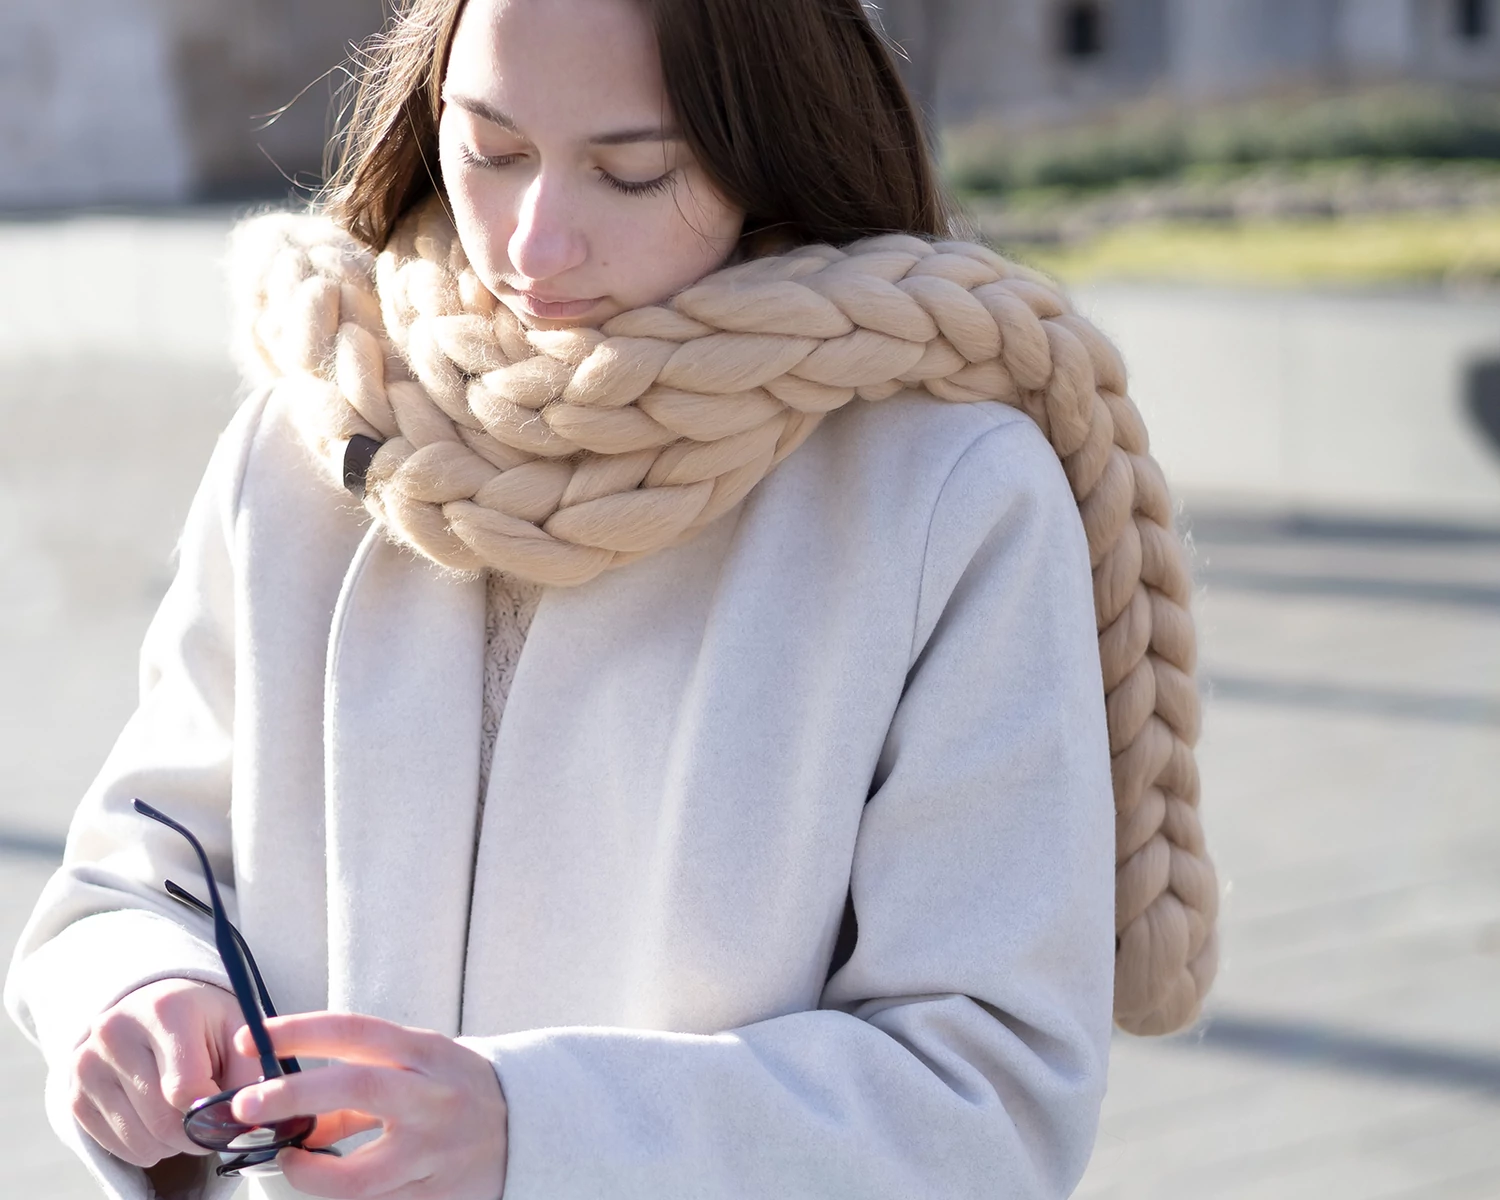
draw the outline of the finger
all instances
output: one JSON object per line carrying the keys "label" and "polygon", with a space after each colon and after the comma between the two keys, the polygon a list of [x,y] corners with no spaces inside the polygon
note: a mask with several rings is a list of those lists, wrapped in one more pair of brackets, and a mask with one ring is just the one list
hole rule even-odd
{"label": "finger", "polygon": [[377,1118],[350,1110],[344,1110],[336,1112],[317,1114],[317,1124],[313,1133],[303,1143],[309,1147],[326,1147],[356,1134],[380,1127],[383,1123]]}
{"label": "finger", "polygon": [[231,1040],[227,1044],[228,1048],[218,1074],[219,1084],[218,1090],[227,1091],[259,1082],[262,1078],[262,1069],[258,1056],[240,1054],[236,1043]]}
{"label": "finger", "polygon": [[73,1062],[74,1094],[73,1113],[93,1138],[113,1153],[138,1165],[142,1152],[159,1148],[166,1154],[156,1154],[157,1158],[177,1152],[165,1146],[152,1147],[149,1133],[144,1137],[134,1128],[139,1119],[121,1084],[116,1067],[107,1060],[100,1037],[94,1036],[86,1040],[76,1053]]}
{"label": "finger", "polygon": [[419,1075],[402,1069],[346,1063],[337,1063],[270,1080],[241,1090],[235,1097],[231,1108],[236,1119],[250,1123],[266,1123],[300,1115],[352,1110],[370,1116],[396,1120],[415,1112],[420,1105],[422,1093],[431,1089]]}
{"label": "finger", "polygon": [[133,1109],[138,1120],[156,1141],[170,1148],[172,1153],[204,1153],[186,1135],[182,1125],[183,1113],[195,1098],[213,1093],[212,1077],[184,1087],[180,1076],[172,1085],[179,1094],[193,1092],[180,1107],[167,1097],[165,1081],[160,1077],[158,1060],[152,1045],[134,1041],[114,1043],[101,1042],[99,1049],[102,1060],[113,1071],[116,1084]]}
{"label": "finger", "polygon": [[96,1143],[109,1154],[128,1161],[130,1152],[116,1134],[113,1127],[93,1099],[86,1093],[80,1092],[75,1094],[72,1109],[75,1120]]}
{"label": "finger", "polygon": [[175,1156],[179,1151],[156,1138],[136,1113],[128,1095],[117,1080],[111,1079],[92,1091],[90,1097],[117,1148],[111,1150],[116,1156],[134,1165],[144,1167],[151,1166],[165,1158]]}
{"label": "finger", "polygon": [[[431,1031],[408,1028],[383,1019],[362,1014],[320,1012],[276,1017],[265,1022],[279,1056],[310,1056],[376,1065],[421,1069],[429,1062],[439,1043],[449,1043],[443,1036]],[[244,1053],[254,1048],[248,1029],[241,1029],[236,1035],[236,1048]]]}
{"label": "finger", "polygon": [[[263,1077],[258,1053],[249,1034],[248,1028],[236,1014],[232,1019],[226,1019],[215,1034],[221,1049],[216,1076],[220,1090],[227,1091],[258,1082]],[[240,1045],[243,1036],[244,1048]]]}
{"label": "finger", "polygon": [[282,1152],[277,1160],[286,1179],[297,1191],[338,1200],[367,1200],[403,1190],[417,1178],[410,1157],[392,1147],[390,1134],[363,1145],[345,1157],[337,1158],[291,1149]]}
{"label": "finger", "polygon": [[216,1036],[218,1022],[211,1015],[205,998],[218,991],[209,984],[201,984],[193,991],[171,994],[162,998],[155,1010],[156,1021],[145,1024],[163,1098],[181,1114],[195,1101],[219,1091],[221,1045],[228,1050],[228,1038],[221,1044]]}

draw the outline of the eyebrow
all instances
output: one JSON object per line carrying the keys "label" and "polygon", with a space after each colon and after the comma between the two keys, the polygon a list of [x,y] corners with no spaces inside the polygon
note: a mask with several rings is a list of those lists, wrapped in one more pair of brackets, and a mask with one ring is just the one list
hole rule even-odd
{"label": "eyebrow", "polygon": [[[677,129],[670,127],[643,127],[613,131],[596,135],[587,139],[587,144],[598,146],[613,146],[651,142],[682,141],[682,134]],[[444,93],[444,101],[496,125],[517,136],[522,136],[519,127],[509,115],[483,100],[458,94]]]}

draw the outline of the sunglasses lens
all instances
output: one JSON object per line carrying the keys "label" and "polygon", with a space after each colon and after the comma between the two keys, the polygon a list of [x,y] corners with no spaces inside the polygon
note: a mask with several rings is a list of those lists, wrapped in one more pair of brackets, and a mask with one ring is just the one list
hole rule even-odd
{"label": "sunglasses lens", "polygon": [[194,1143],[205,1148],[221,1151],[254,1151],[278,1148],[295,1143],[311,1134],[317,1121],[311,1116],[296,1116],[267,1124],[251,1124],[240,1121],[231,1114],[231,1103],[237,1089],[200,1100],[190,1108],[184,1118],[184,1131]]}
{"label": "sunglasses lens", "polygon": [[[221,1177],[229,1177],[263,1175],[278,1175],[282,1173],[276,1150],[262,1150],[240,1154],[216,1166],[216,1174]],[[336,1147],[299,1147],[308,1153],[336,1157],[343,1157]]]}
{"label": "sunglasses lens", "polygon": [[277,1158],[278,1150],[264,1150],[240,1155],[220,1164],[214,1171],[220,1177],[257,1176],[278,1175],[282,1172]]}

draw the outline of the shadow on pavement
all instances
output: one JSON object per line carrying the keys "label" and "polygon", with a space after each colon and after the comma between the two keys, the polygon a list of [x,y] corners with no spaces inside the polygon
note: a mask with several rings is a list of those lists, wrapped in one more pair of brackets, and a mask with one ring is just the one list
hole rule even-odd
{"label": "shadow on pavement", "polygon": [[61,861],[64,848],[64,839],[41,835],[0,829],[0,856],[13,856]]}
{"label": "shadow on pavement", "polygon": [[1346,686],[1307,681],[1277,680],[1217,672],[1201,681],[1202,691],[1216,699],[1371,716],[1413,719],[1449,724],[1500,727],[1500,699],[1479,695],[1422,692],[1364,686]]}
{"label": "shadow on pavement", "polygon": [[1390,1079],[1484,1092],[1500,1098],[1500,1056],[1468,1050],[1439,1047],[1341,1030],[1316,1023],[1223,1013],[1211,1017],[1204,1025],[1185,1037],[1166,1039],[1164,1044],[1180,1048],[1220,1050],[1298,1065],[1320,1067]]}

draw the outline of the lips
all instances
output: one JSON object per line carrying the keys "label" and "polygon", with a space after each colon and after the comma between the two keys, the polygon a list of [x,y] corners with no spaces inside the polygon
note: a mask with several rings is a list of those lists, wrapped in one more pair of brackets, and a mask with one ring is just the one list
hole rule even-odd
{"label": "lips", "polygon": [[513,293],[522,301],[523,305],[530,314],[539,318],[561,319],[584,315],[596,306],[604,297],[599,297],[580,299],[550,299],[531,292],[517,291]]}
{"label": "lips", "polygon": [[523,295],[530,300],[543,303],[569,303],[578,302],[584,298],[548,294],[526,290],[517,290],[517,294]]}

